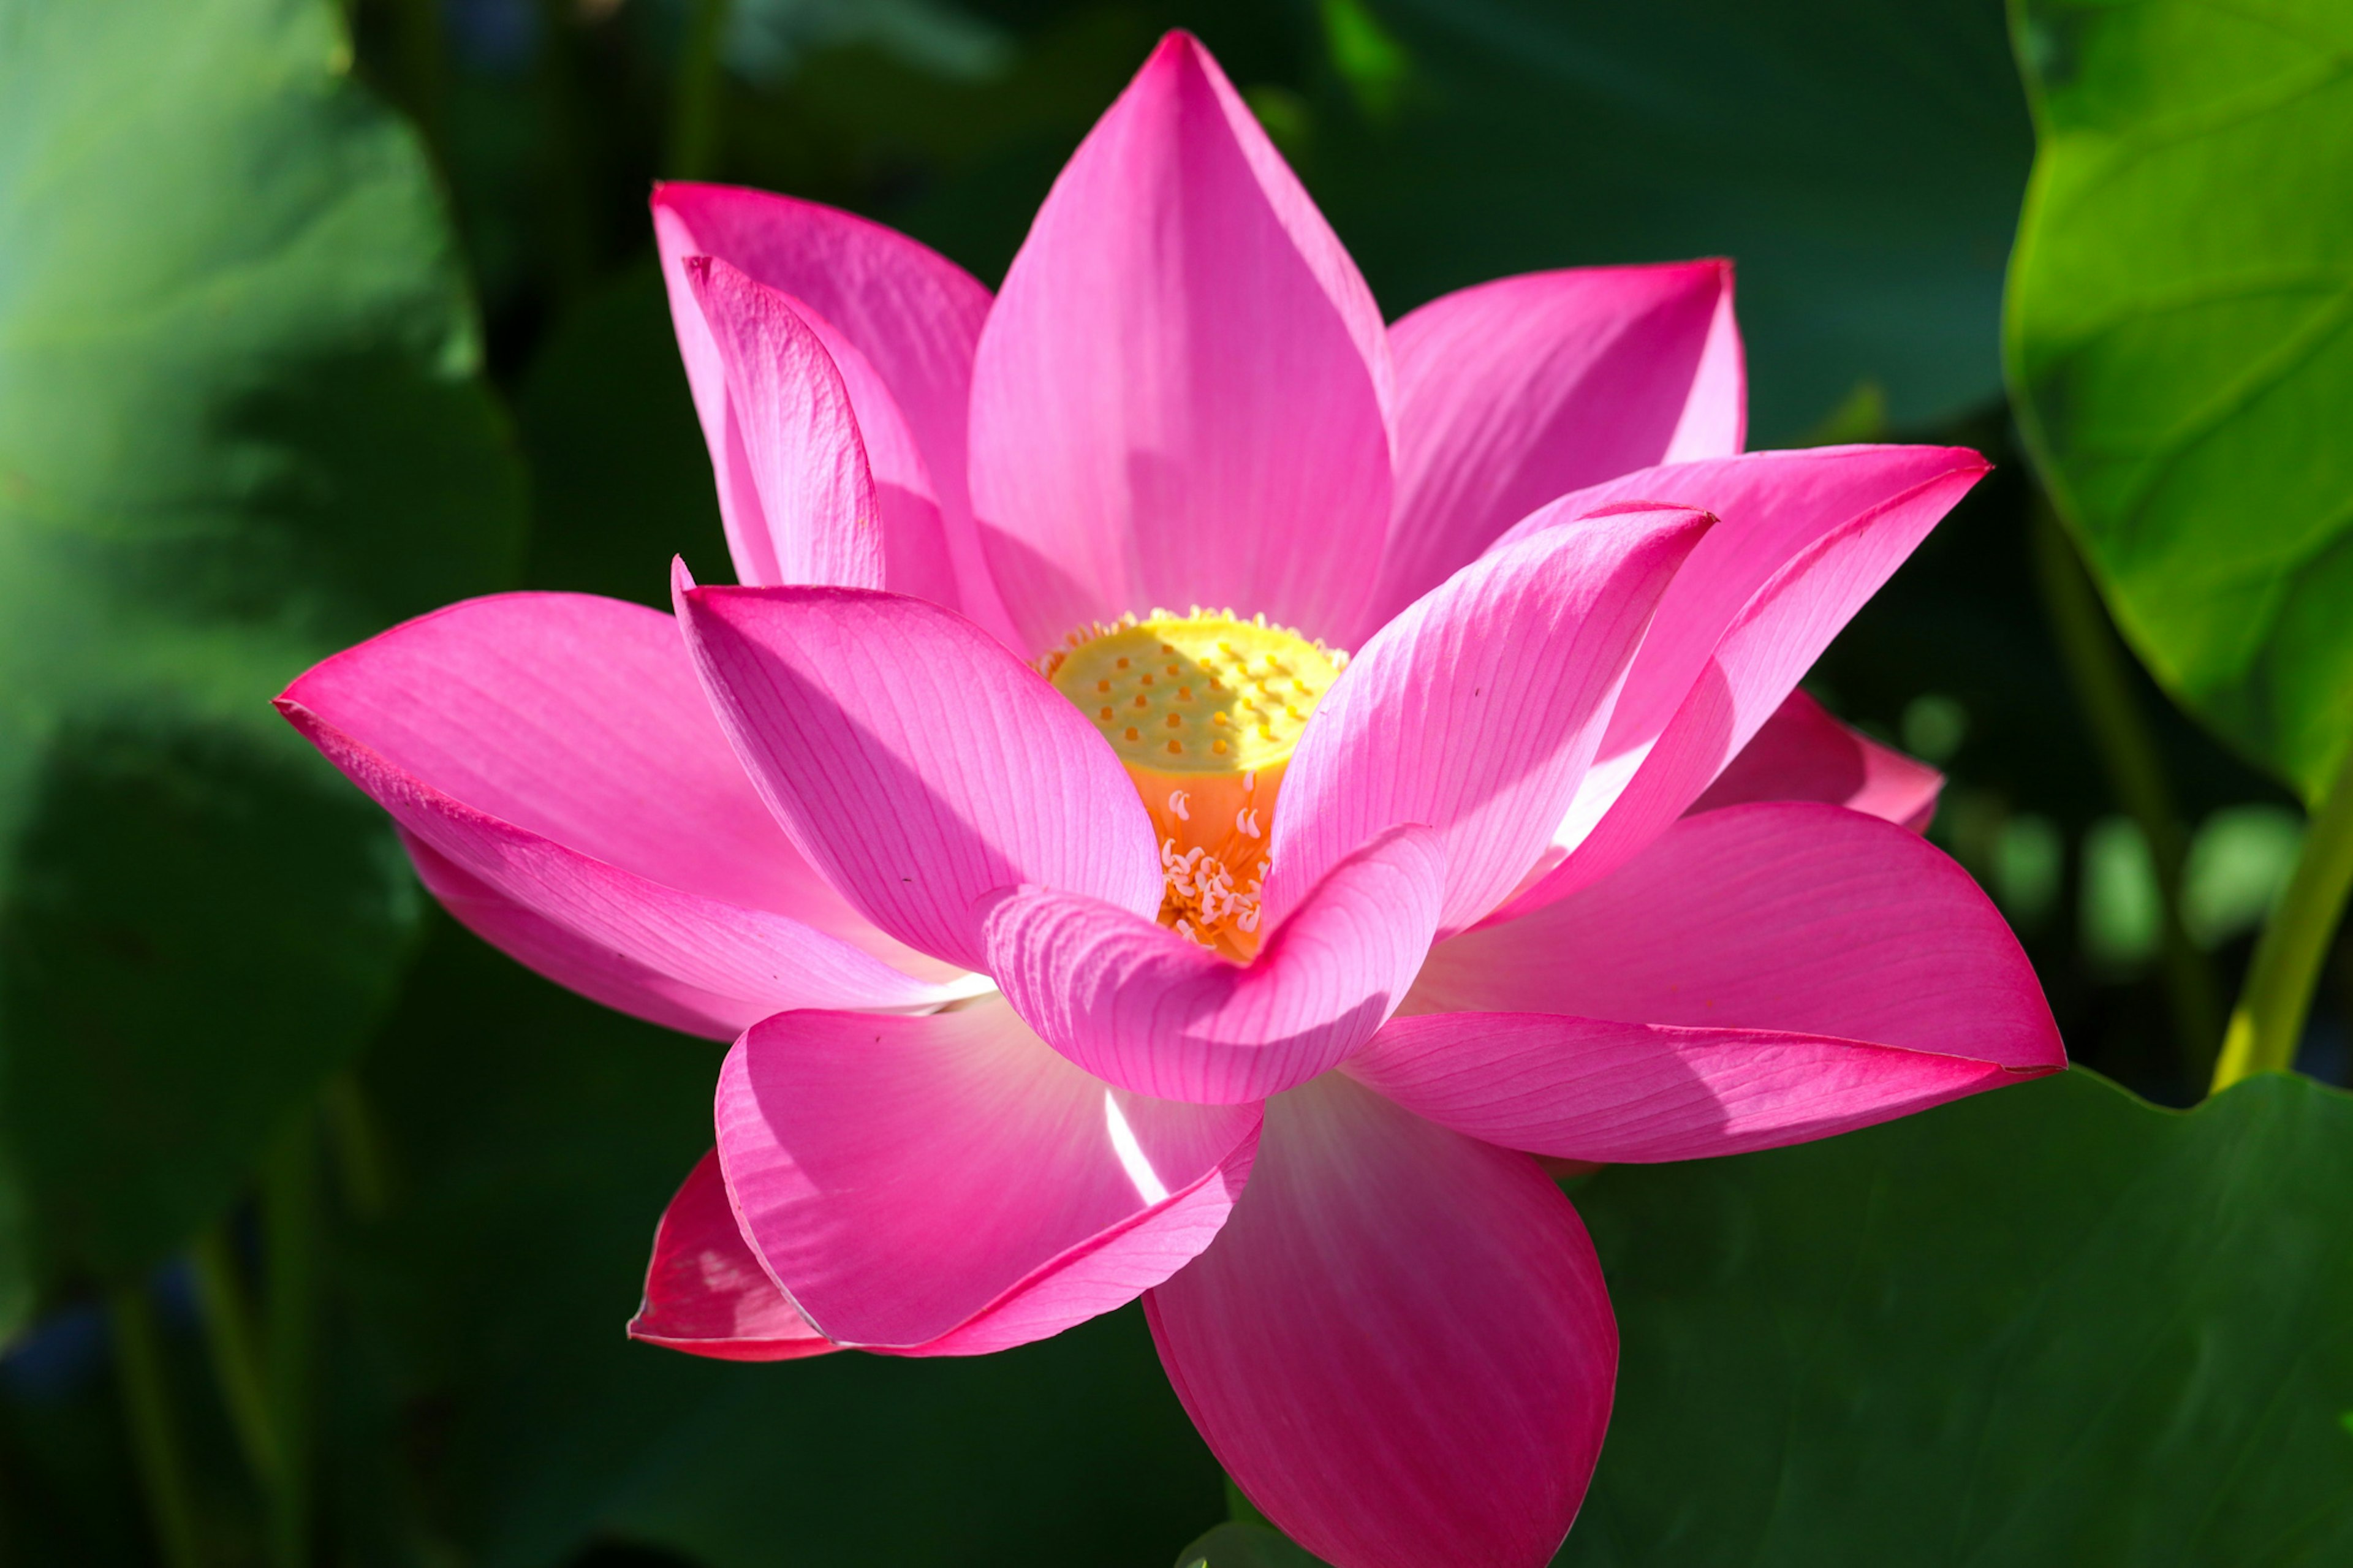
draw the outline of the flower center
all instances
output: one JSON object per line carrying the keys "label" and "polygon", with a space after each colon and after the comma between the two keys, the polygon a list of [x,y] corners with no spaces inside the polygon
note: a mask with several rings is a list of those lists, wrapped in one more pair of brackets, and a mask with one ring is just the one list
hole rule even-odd
{"label": "flower center", "polygon": [[1197,609],[1184,616],[1163,612],[1076,632],[1040,662],[1050,682],[1094,721],[1133,778],[1160,836],[1165,887],[1160,921],[1197,942],[1246,963],[1258,950],[1259,901],[1274,807],[1283,770],[1316,704],[1346,664],[1346,656],[1263,621]]}

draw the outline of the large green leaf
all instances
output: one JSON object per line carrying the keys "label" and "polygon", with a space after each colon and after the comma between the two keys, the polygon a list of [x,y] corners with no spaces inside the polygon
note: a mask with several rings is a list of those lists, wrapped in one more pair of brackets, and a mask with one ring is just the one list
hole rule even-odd
{"label": "large green leaf", "polygon": [[2353,1560],[2353,1097],[2284,1074],[2257,1077],[2189,1113],[2158,1110],[2081,1069],[1837,1140],[1738,1159],[1606,1171],[1575,1194],[1599,1246],[1624,1339],[1616,1413],[1592,1494],[1559,1562],[1582,1567],[1931,1563],[2024,1568],[2197,1563],[2319,1568]]}
{"label": "large green leaf", "polygon": [[325,0],[0,0],[0,1334],[60,1269],[121,1275],[153,1260],[227,1201],[264,1138],[379,1022],[419,903],[382,820],[269,710],[269,697],[308,663],[404,616],[501,583],[519,555],[521,479],[495,411],[479,381],[472,316],[430,174],[411,135],[353,83],[337,9]]}
{"label": "large green leaf", "polygon": [[[2188,1113],[2159,1110],[2080,1069],[1834,1140],[1740,1158],[1606,1170],[1574,1192],[1602,1258],[1623,1342],[1616,1404],[1599,1469],[1557,1568],[1815,1568],[1819,1563],[1943,1563],[1957,1568],[2139,1568],[2191,1563],[2321,1568],[2353,1559],[2353,1098],[2288,1074],[2258,1076]],[[1179,1557],[1179,1567],[1312,1563],[1258,1526],[1217,1529]]]}
{"label": "large green leaf", "polygon": [[636,1304],[654,1226],[675,1186],[710,1144],[717,1048],[623,1018],[536,979],[437,916],[436,930],[365,1080],[397,1173],[393,1215],[356,1236],[344,1278],[362,1342],[338,1358],[349,1377],[372,1368],[377,1413],[346,1426],[413,1466],[437,1530],[482,1568],[542,1568],[600,1534],[688,1552],[705,1568],[1155,1563],[1225,1511],[1219,1474],[1168,1387],[1135,1308],[1033,1346],[987,1357],[915,1360],[849,1353],[770,1366],[718,1363],[628,1342],[620,1331]]}
{"label": "large green leaf", "polygon": [[2353,739],[2353,10],[2339,0],[2272,0],[2235,6],[2181,0],[2031,0],[2018,11],[2019,41],[2042,139],[2012,266],[2007,320],[2009,368],[2023,428],[2063,512],[2075,527],[2124,631],[2163,683],[2226,736],[2316,798]]}

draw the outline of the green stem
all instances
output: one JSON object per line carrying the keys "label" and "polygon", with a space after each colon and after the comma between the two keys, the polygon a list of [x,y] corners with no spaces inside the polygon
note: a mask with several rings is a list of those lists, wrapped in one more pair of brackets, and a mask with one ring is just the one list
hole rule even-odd
{"label": "green stem", "polygon": [[2292,879],[2260,936],[2215,1071],[2211,1087],[2216,1093],[2255,1073],[2292,1068],[2316,984],[2353,884],[2353,750],[2348,752],[2335,781],[2312,818]]}
{"label": "green stem", "polygon": [[309,1558],[309,1444],[316,1283],[317,1212],[317,1154],[314,1121],[309,1114],[301,1116],[264,1158],[259,1195],[267,1308],[266,1373],[271,1428],[280,1436],[282,1458],[280,1479],[269,1497],[269,1540],[270,1561],[280,1568],[301,1568]]}
{"label": "green stem", "polygon": [[212,1366],[225,1403],[256,1481],[266,1494],[278,1485],[281,1468],[281,1449],[272,1422],[253,1316],[227,1234],[227,1222],[219,1223],[201,1235],[191,1251],[195,1278]]}
{"label": "green stem", "polygon": [[668,177],[683,180],[704,179],[711,174],[718,145],[720,93],[722,85],[721,49],[731,0],[694,0],[681,49],[670,142],[664,160]]}
{"label": "green stem", "polygon": [[353,1213],[364,1221],[379,1218],[390,1208],[391,1173],[378,1128],[356,1076],[347,1071],[332,1078],[325,1086],[322,1107],[343,1194]]}
{"label": "green stem", "polygon": [[151,1307],[142,1288],[129,1285],[111,1291],[107,1299],[114,1340],[117,1381],[152,1522],[163,1561],[171,1568],[202,1568],[203,1559],[194,1502],[166,1386],[163,1352]]}
{"label": "green stem", "polygon": [[260,1191],[268,1306],[267,1373],[273,1428],[282,1436],[282,1481],[273,1499],[270,1523],[271,1556],[281,1568],[299,1568],[308,1558],[309,1510],[309,1436],[316,1286],[317,1185],[315,1134],[311,1116],[300,1117],[265,1159]]}
{"label": "green stem", "polygon": [[2045,498],[2038,492],[2032,507],[2036,569],[2052,628],[2116,798],[2140,828],[2151,852],[2160,895],[2162,974],[2187,1083],[2202,1081],[2211,1068],[2221,1023],[2220,993],[2211,968],[2189,935],[2181,912],[2181,889],[2188,845],[2151,731],[2133,689],[2130,664],[2080,557]]}

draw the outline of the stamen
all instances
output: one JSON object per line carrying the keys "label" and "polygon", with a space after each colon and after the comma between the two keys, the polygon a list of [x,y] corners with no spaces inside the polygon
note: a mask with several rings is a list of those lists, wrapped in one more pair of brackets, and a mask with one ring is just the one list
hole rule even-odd
{"label": "stamen", "polygon": [[1180,934],[1230,959],[1248,962],[1259,947],[1261,894],[1269,870],[1270,830],[1283,771],[1319,700],[1346,664],[1345,656],[1263,619],[1197,607],[1186,616],[1162,612],[1082,628],[1040,661],[1039,669],[1092,721],[1128,769],[1159,831],[1164,889],[1160,921]]}
{"label": "stamen", "polygon": [[[1044,673],[1097,722],[1124,763],[1160,772],[1234,773],[1265,768],[1288,759],[1319,700],[1344,667],[1342,656],[1291,631],[1215,610],[1181,618],[1158,611],[1149,618],[1087,627],[1040,662]],[[1166,740],[1187,731],[1188,721],[1208,725],[1210,739],[1227,741],[1225,751],[1199,744],[1167,752]]]}

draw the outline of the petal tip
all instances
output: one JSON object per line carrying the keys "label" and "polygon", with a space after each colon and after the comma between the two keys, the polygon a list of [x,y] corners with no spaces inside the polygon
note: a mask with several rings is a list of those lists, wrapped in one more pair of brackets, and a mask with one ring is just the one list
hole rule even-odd
{"label": "petal tip", "polygon": [[1173,27],[1163,34],[1143,68],[1146,71],[1162,68],[1182,58],[1197,60],[1208,53],[1196,34],[1185,27]]}
{"label": "petal tip", "polygon": [[1181,101],[1206,91],[1215,97],[1222,84],[1228,95],[1233,91],[1215,57],[1192,31],[1178,26],[1165,33],[1132,79],[1123,100]]}

